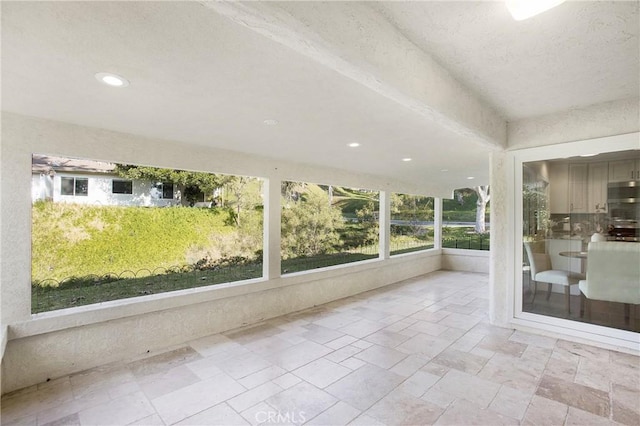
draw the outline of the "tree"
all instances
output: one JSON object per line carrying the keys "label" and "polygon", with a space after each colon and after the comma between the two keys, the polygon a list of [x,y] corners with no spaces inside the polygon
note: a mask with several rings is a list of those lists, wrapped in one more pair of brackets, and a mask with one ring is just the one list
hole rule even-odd
{"label": "tree", "polygon": [[361,209],[356,210],[356,216],[361,228],[361,245],[364,246],[373,244],[377,242],[379,237],[379,223],[376,217],[375,210],[375,205],[373,201],[370,201]]}
{"label": "tree", "polygon": [[247,208],[249,204],[256,204],[247,198],[247,185],[251,182],[252,178],[241,176],[231,176],[226,182],[225,187],[231,192],[235,199],[235,207],[236,209],[234,217],[237,226],[241,224],[241,211]]}
{"label": "tree", "polygon": [[287,258],[303,256],[311,256],[328,253],[338,248],[341,243],[339,234],[337,230],[342,224],[342,218],[340,210],[328,205],[328,196],[324,194],[308,193],[305,201],[299,201],[282,209],[282,237],[281,241],[283,258]]}
{"label": "tree", "polygon": [[199,192],[206,194],[212,194],[215,189],[221,187],[227,183],[233,176],[209,173],[205,172],[196,172],[155,167],[120,164],[116,164],[115,171],[119,176],[129,179],[136,179],[149,180],[155,182],[170,182],[178,186],[181,195],[183,204],[187,202],[193,205],[195,198]]}
{"label": "tree", "polygon": [[298,201],[301,195],[304,191],[306,187],[306,183],[302,182],[288,181],[281,181],[281,194],[285,199],[287,203]]}
{"label": "tree", "polygon": [[478,186],[473,188],[478,196],[476,204],[476,215],[475,232],[480,233],[486,233],[485,217],[486,211],[486,207],[490,199],[490,189],[488,185],[483,186]]}

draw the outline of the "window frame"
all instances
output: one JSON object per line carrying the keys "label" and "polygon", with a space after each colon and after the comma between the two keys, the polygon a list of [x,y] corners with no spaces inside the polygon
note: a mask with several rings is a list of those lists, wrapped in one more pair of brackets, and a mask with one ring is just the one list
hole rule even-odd
{"label": "window frame", "polygon": [[[125,195],[133,195],[133,180],[119,179],[112,179],[112,181],[111,190],[112,194]],[[124,188],[129,190],[129,192],[122,192],[118,191],[116,192],[115,188],[116,184],[129,184],[128,188]]]}
{"label": "window frame", "polygon": [[[60,192],[61,196],[81,196],[85,197],[88,196],[89,178],[81,178],[73,176],[61,176]],[[64,182],[71,180],[72,184],[72,193],[65,192],[65,186]],[[86,184],[84,191],[82,191],[82,183]]]}

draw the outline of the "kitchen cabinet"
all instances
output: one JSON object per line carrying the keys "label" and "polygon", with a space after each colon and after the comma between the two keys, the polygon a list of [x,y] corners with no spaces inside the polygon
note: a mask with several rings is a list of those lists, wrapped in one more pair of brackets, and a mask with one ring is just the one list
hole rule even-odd
{"label": "kitchen cabinet", "polygon": [[588,213],[588,164],[584,163],[578,163],[576,164],[569,164],[569,189],[570,213]]}
{"label": "kitchen cabinet", "polygon": [[609,182],[618,182],[625,181],[640,180],[640,158],[636,159],[633,159],[614,161],[609,162]]}
{"label": "kitchen cabinet", "polygon": [[568,195],[569,185],[569,179],[568,164],[564,163],[551,163],[548,167],[550,187],[550,214],[568,214],[570,210],[570,204]]}
{"label": "kitchen cabinet", "polygon": [[597,163],[590,163],[588,166],[587,202],[587,213],[607,213],[607,190],[609,166],[608,162],[599,162]]}

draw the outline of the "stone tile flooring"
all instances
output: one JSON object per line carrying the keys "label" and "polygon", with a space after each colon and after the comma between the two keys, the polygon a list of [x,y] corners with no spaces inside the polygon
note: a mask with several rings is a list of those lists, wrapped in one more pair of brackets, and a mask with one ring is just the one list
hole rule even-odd
{"label": "stone tile flooring", "polygon": [[110,364],[15,392],[2,398],[2,425],[225,425],[292,424],[329,425],[519,424],[534,425],[640,424],[640,361],[638,357],[565,341],[492,326],[488,323],[488,276],[481,274],[442,271],[248,327],[199,339],[181,347],[122,363]]}

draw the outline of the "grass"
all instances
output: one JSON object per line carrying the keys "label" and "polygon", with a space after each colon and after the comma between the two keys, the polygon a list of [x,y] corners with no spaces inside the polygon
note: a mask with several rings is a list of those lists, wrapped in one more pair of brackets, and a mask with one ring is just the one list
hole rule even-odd
{"label": "grass", "polygon": [[403,254],[431,249],[434,247],[434,243],[426,243],[422,245],[417,245],[412,247],[393,249],[389,252],[391,256]]}
{"label": "grass", "polygon": [[41,202],[35,204],[32,210],[32,281],[61,280],[71,276],[104,275],[129,270],[149,269],[191,263],[200,259],[187,259],[190,252],[194,256],[212,249],[224,238],[235,232],[236,228],[228,224],[228,212],[214,209],[197,209],[186,207],[156,208],[105,206],[91,206]]}
{"label": "grass", "polygon": [[58,287],[44,287],[36,285],[32,285],[32,313],[36,313],[85,305],[102,302],[199,287],[244,280],[262,277],[262,263],[257,262],[231,266],[218,270],[197,270],[144,277],[112,280],[112,278],[91,278],[77,279],[65,282]]}
{"label": "grass", "polygon": [[378,258],[378,253],[357,253],[341,252],[343,253],[328,254],[309,257],[300,257],[284,260],[282,261],[281,268],[282,274],[286,274],[308,270],[321,268],[343,264],[356,262]]}
{"label": "grass", "polygon": [[[92,277],[78,278],[64,282],[57,287],[44,287],[37,285],[32,285],[32,313],[37,313],[115,300],[185,289],[239,281],[262,277],[262,263],[256,262],[228,266],[223,268],[212,270],[193,270],[142,277],[136,277],[121,279],[114,277]],[[291,273],[377,258],[379,254],[353,253],[344,252],[310,257],[299,257],[282,261],[282,274]]]}

